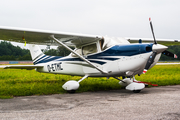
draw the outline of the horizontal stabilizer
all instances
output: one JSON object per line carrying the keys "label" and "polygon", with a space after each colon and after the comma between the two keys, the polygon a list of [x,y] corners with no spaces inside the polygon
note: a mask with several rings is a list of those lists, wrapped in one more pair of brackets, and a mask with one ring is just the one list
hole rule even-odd
{"label": "horizontal stabilizer", "polygon": [[5,69],[24,69],[31,70],[37,68],[43,68],[45,66],[33,65],[9,65],[2,67]]}

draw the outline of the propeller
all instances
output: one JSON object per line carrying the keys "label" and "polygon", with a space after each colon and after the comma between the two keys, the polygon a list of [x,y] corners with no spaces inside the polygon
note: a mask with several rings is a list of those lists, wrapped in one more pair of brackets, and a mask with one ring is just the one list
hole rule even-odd
{"label": "propeller", "polygon": [[147,62],[143,72],[145,74],[151,65],[153,63],[157,53],[155,52],[153,52],[150,56]]}
{"label": "propeller", "polygon": [[162,54],[168,56],[169,57],[178,58],[178,56],[177,55],[170,52],[166,50],[163,52],[162,53]]}
{"label": "propeller", "polygon": [[153,27],[152,23],[151,18],[149,18],[150,24],[151,29],[154,40],[154,44],[157,44],[154,33]]}
{"label": "propeller", "polygon": [[155,58],[158,53],[161,53],[165,55],[170,57],[177,58],[177,55],[170,52],[165,49],[169,48],[163,45],[157,44],[156,39],[154,33],[152,22],[150,17],[149,19],[150,23],[150,25],[152,33],[154,39],[153,52],[150,56],[147,62],[143,72],[145,74],[150,67],[152,63],[153,63]]}
{"label": "propeller", "polygon": [[[152,63],[153,63],[157,53],[155,50],[150,56],[147,62],[143,72],[145,74],[150,67]],[[155,37],[152,23],[151,18],[149,18],[151,30],[154,40],[154,45],[158,45],[157,44]]]}

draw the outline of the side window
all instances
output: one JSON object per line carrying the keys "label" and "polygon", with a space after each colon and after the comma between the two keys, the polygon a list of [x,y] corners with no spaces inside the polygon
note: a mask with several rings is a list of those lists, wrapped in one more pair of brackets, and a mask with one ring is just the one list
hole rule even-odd
{"label": "side window", "polygon": [[[75,52],[76,52],[80,55],[82,55],[82,50],[80,49],[76,49]],[[78,57],[76,55],[72,53],[72,57]]]}
{"label": "side window", "polygon": [[96,43],[82,47],[83,55],[88,55],[89,54],[96,53],[97,52],[97,48]]}

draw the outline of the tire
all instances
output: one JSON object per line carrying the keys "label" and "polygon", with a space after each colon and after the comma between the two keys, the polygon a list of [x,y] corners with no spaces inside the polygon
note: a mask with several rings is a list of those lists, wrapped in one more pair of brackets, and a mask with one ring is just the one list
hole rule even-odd
{"label": "tire", "polygon": [[75,90],[68,90],[67,92],[70,94],[73,94],[77,91]]}
{"label": "tire", "polygon": [[133,90],[134,93],[138,93],[142,90]]}

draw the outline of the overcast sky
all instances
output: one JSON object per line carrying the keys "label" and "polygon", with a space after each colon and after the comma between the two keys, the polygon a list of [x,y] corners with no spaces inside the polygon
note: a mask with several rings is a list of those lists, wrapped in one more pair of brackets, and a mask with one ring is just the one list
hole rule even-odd
{"label": "overcast sky", "polygon": [[7,26],[25,28],[41,29],[46,30],[60,31],[65,32],[78,33],[107,36],[112,37],[135,37],[148,38],[152,37],[150,29],[149,21],[149,17],[151,17],[153,24],[156,38],[165,38],[180,39],[180,0],[87,0],[25,0],[0,0],[0,26]]}

